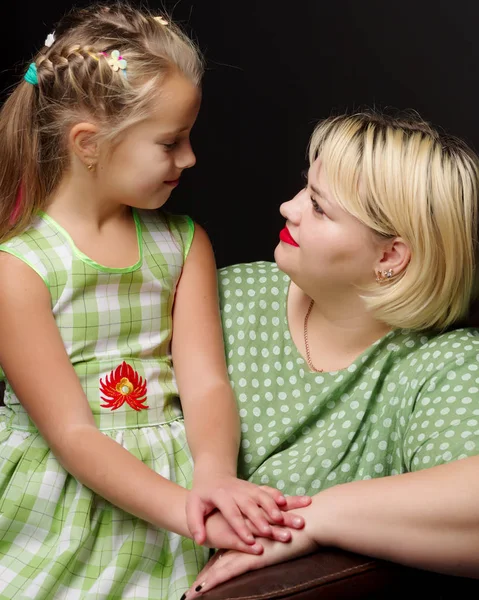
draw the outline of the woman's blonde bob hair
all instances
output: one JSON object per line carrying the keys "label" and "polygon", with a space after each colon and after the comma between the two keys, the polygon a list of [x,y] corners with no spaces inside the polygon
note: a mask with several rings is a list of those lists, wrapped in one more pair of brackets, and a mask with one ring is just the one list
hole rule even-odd
{"label": "woman's blonde bob hair", "polygon": [[477,229],[479,162],[477,155],[461,140],[442,134],[414,114],[398,117],[369,112],[331,117],[319,123],[312,136],[309,147],[310,164],[320,158],[333,195],[340,206],[380,236],[388,238],[399,236],[408,244],[411,254],[410,262],[404,271],[383,284],[376,284],[363,297],[368,308],[376,318],[395,328],[410,328],[415,330],[444,329],[451,326],[467,313],[475,287],[477,248]]}

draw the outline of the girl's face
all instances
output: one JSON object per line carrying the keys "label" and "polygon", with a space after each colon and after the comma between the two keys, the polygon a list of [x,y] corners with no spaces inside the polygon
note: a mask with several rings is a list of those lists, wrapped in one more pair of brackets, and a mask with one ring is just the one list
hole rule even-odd
{"label": "girl's face", "polygon": [[181,75],[174,75],[167,79],[163,85],[150,117],[127,130],[125,134],[110,154],[106,153],[99,162],[97,172],[98,182],[103,197],[113,200],[120,204],[145,209],[157,209],[166,203],[172,191],[178,184],[183,170],[192,166],[197,162],[190,143],[190,133],[197,117],[200,105],[200,92],[194,84]]}
{"label": "girl's face", "polygon": [[291,200],[281,205],[280,211],[287,221],[286,227],[292,239],[288,238],[288,233],[283,230],[280,242],[275,250],[275,259],[280,269],[287,273],[296,284],[304,290],[321,290],[325,293],[372,283],[375,276],[374,270],[382,254],[381,243],[370,229],[340,207],[332,196],[326,177],[318,159],[310,167],[308,175],[308,185]]}

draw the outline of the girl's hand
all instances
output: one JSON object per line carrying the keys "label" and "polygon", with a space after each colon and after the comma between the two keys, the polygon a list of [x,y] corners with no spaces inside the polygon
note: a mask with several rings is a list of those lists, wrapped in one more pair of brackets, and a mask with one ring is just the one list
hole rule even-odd
{"label": "girl's hand", "polygon": [[[259,486],[229,475],[204,476],[195,474],[195,478],[193,488],[188,497],[186,505],[186,514],[188,527],[197,544],[204,544],[206,539],[205,518],[216,509],[220,511],[232,529],[244,543],[253,545],[255,541],[253,533],[263,537],[275,538],[276,532],[272,529],[272,525],[278,525],[295,529],[302,528],[304,524],[304,518],[286,511],[307,506],[311,503],[311,498],[304,496],[297,496],[286,499],[278,490],[265,486]],[[248,525],[246,519],[254,526],[254,532]]]}
{"label": "girl's hand", "polygon": [[238,576],[250,570],[255,570],[313,552],[320,546],[312,539],[307,530],[293,532],[291,543],[285,544],[270,540],[262,540],[264,551],[259,555],[231,550],[219,550],[202,570],[186,595],[187,600],[191,600],[200,596],[205,592],[228,580]]}
{"label": "girl's hand", "polygon": [[[214,548],[231,549],[256,555],[260,554],[264,551],[261,542],[256,541],[252,546],[242,541],[223,516],[219,511],[215,511],[207,518],[206,525],[206,537],[204,545]],[[287,542],[291,540],[292,534],[290,529],[284,527],[272,525],[271,527],[272,533],[271,538],[276,541],[281,542]],[[248,518],[246,524],[255,537],[260,537],[260,533]]]}

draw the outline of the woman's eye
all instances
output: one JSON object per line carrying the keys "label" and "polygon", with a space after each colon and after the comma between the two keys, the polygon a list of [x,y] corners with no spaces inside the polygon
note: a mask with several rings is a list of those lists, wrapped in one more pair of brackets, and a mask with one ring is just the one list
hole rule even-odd
{"label": "woman's eye", "polygon": [[321,215],[324,215],[325,213],[315,199],[311,197],[311,200],[313,208],[314,211]]}
{"label": "woman's eye", "polygon": [[175,142],[171,143],[162,143],[162,145],[165,149],[170,150],[176,147],[178,143],[176,140]]}

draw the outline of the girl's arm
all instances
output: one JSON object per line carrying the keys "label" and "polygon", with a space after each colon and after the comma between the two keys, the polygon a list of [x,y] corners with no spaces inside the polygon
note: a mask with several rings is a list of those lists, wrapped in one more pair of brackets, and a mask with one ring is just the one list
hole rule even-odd
{"label": "girl's arm", "polygon": [[[192,500],[188,510],[189,527],[198,543],[202,543],[204,538],[204,517],[217,507],[244,542],[254,543],[254,539],[243,518],[247,516],[264,535],[270,535],[271,529],[268,523],[275,522],[294,527],[303,526],[302,518],[278,511],[278,505],[286,507],[286,502],[279,491],[259,487],[236,478],[240,433],[238,410],[227,372],[218,302],[218,293],[214,255],[208,238],[204,230],[196,224],[193,242],[184,266],[177,288],[173,313],[173,332],[172,349],[173,363],[183,409],[188,440],[195,463],[195,473]],[[310,499],[299,499],[296,506],[305,505]]]}
{"label": "girl's arm", "polygon": [[311,505],[298,511],[307,520],[303,531],[294,531],[291,543],[285,544],[267,540],[261,541],[265,552],[260,556],[252,556],[236,551],[226,552],[220,561],[212,560],[199,575],[187,596],[192,599],[199,595],[193,590],[202,584],[201,594],[227,580],[246,572],[312,552],[322,546],[335,547],[426,570],[479,579],[479,455],[416,472],[338,485],[316,495]]}
{"label": "girl's arm", "polygon": [[14,256],[0,252],[0,327],[0,362],[18,398],[63,467],[82,483],[115,505],[159,527],[190,537],[185,517],[186,490],[156,473],[118,444],[97,429],[89,405],[78,378],[71,364],[52,314],[50,294],[40,277],[28,266]]}

